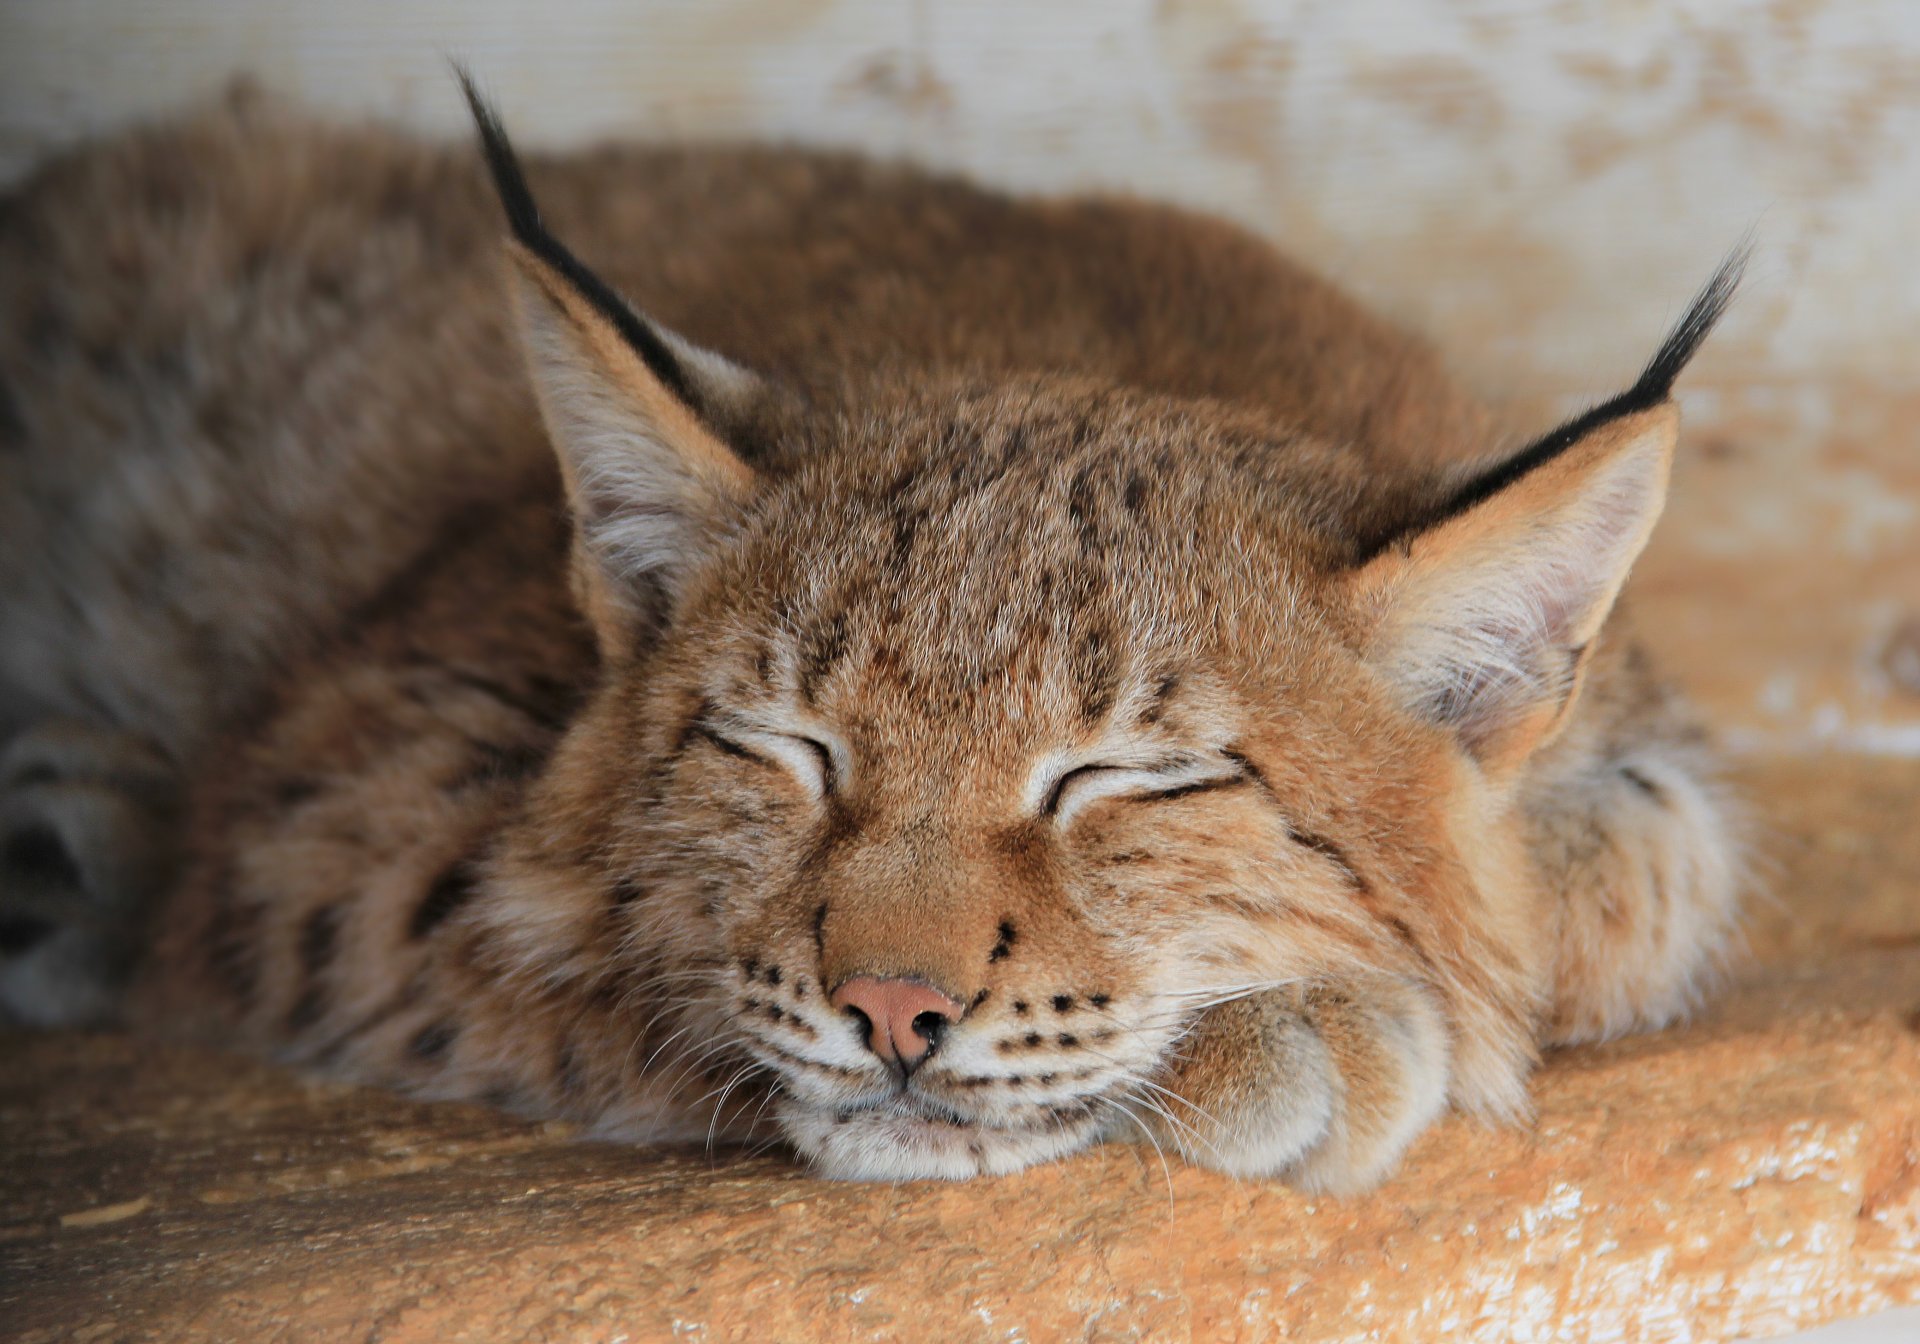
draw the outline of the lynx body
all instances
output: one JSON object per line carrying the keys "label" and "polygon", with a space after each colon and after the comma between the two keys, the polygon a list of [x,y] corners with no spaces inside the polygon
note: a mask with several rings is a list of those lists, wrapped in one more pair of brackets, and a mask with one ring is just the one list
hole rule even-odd
{"label": "lynx body", "polygon": [[1218,1169],[1346,1189],[1377,1180],[1442,1107],[1515,1117],[1539,1046],[1663,1024],[1689,1005],[1733,918],[1734,859],[1702,740],[1609,612],[1660,508],[1677,426],[1669,385],[1729,294],[1723,273],[1630,392],[1516,452],[1425,350],[1238,229],[1166,207],[1107,200],[1025,201],[851,157],[773,149],[617,148],[518,167],[488,112],[475,105],[507,221],[471,151],[329,126],[243,95],[213,110],[52,162],[4,201],[0,222],[0,1002],[28,1021],[122,1016],[140,1028],[238,1043],[332,1075],[573,1119],[637,1141],[778,1134],[829,1175],[892,1178],[997,1173],[1110,1138],[1148,1137]]}

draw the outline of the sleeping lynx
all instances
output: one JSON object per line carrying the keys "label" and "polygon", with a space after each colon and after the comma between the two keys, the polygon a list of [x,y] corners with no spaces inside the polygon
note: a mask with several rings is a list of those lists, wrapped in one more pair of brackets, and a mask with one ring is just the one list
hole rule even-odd
{"label": "sleeping lynx", "polygon": [[1443,1106],[1513,1117],[1540,1046],[1661,1024],[1685,1009],[1733,918],[1733,854],[1702,741],[1609,611],[1661,508],[1678,419],[1669,387],[1730,296],[1739,266],[1723,268],[1631,389],[1523,449],[1494,455],[1491,425],[1425,351],[1249,236],[1216,221],[1134,202],[1016,200],[917,171],[800,150],[619,148],[519,167],[491,111],[472,99],[500,208],[469,154],[311,122],[247,93],[215,109],[54,161],[0,205],[0,1000],[17,1019],[103,1018],[265,1050],[302,1067],[436,1097],[473,1097],[644,1141],[778,1133],[825,1174],[888,1179],[1001,1173],[1109,1138],[1147,1137],[1217,1169],[1345,1190],[1376,1181]]}

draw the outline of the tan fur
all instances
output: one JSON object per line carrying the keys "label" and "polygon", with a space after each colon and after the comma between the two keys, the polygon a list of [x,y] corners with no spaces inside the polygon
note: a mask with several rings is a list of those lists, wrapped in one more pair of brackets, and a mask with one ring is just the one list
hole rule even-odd
{"label": "tan fur", "polygon": [[[670,335],[706,404],[683,403],[546,261],[509,248],[468,151],[322,125],[250,97],[46,166],[1,213],[0,728],[82,720],[166,759],[188,792],[185,869],[155,913],[129,1020],[432,1096],[476,1097],[646,1140],[778,1132],[829,1174],[890,1177],[991,1173],[1140,1132],[1220,1168],[1344,1190],[1378,1179],[1443,1104],[1514,1116],[1538,1045],[1664,1022],[1684,1006],[1729,924],[1734,874],[1703,748],[1605,616],[1657,510],[1675,427],[1671,406],[1611,425],[1472,511],[1372,553],[1494,447],[1488,421],[1422,348],[1229,225],[1138,202],[1013,200],[908,169],[792,150],[620,148],[535,164],[531,180],[553,231]],[[1496,697],[1440,685],[1421,640],[1475,614],[1462,573],[1575,546],[1598,517],[1594,582],[1545,624]],[[902,1097],[826,994],[855,974],[918,977],[968,1008]],[[39,778],[11,781],[13,803],[65,818]]]}

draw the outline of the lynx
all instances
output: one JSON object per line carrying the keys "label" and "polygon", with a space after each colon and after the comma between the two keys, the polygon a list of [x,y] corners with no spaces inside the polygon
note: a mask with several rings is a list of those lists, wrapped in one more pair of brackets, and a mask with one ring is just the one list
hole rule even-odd
{"label": "lynx", "polygon": [[778,1138],[827,1176],[905,1180],[1003,1173],[1105,1140],[1149,1141],[1217,1170],[1343,1192],[1378,1181],[1443,1109],[1514,1119],[1542,1047],[1660,1026],[1690,1007],[1729,936],[1739,887],[1733,829],[1704,737],[1637,651],[1616,599],[1661,509],[1678,428],[1671,385],[1733,294],[1741,259],[1722,267],[1630,389],[1516,450],[1427,350],[1235,226],[1120,198],[1020,200],[921,170],[803,149],[646,146],[519,162],[491,108],[468,86],[482,157],[376,128],[326,126],[253,92],[47,163],[0,205],[0,1001],[23,1022],[103,1021],[264,1052],[300,1068],[434,1098],[473,1098],[637,1142]]}

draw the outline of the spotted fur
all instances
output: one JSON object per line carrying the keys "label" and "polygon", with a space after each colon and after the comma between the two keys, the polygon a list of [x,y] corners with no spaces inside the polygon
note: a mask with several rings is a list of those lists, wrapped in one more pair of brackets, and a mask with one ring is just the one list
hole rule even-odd
{"label": "spotted fur", "polygon": [[[1220,222],[1134,201],[1022,201],[909,169],[799,150],[625,147],[519,165],[478,106],[513,240],[471,151],[317,123],[244,93],[215,108],[50,162],[0,206],[0,730],[5,732],[0,1002],[38,1021],[99,1017],[134,945],[133,1025],[234,1042],[337,1076],[575,1119],[638,1141],[777,1135],[828,1175],[893,1178],[1001,1173],[1109,1138],[1147,1138],[1223,1170],[1345,1190],[1378,1179],[1443,1106],[1514,1117],[1539,1046],[1661,1024],[1686,1008],[1726,934],[1737,884],[1710,752],[1609,612],[1659,507],[1676,421],[1667,392],[1618,400],[1515,457],[1426,351],[1252,238]],[[966,1010],[905,1084],[828,996],[856,975],[917,977]]]}

